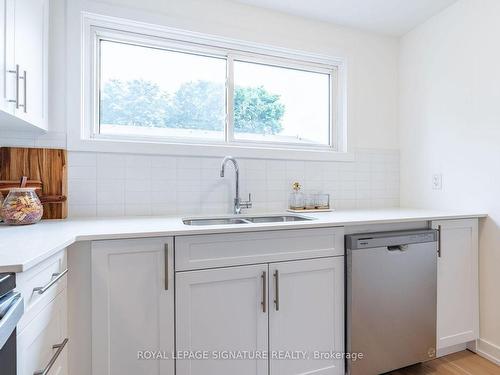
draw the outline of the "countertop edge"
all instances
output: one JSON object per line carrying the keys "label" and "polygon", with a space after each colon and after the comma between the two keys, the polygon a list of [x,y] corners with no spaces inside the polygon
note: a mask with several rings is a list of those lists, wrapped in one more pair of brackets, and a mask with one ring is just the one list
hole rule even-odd
{"label": "countertop edge", "polygon": [[123,231],[96,233],[79,233],[63,235],[60,243],[21,263],[14,264],[0,265],[0,273],[14,272],[15,273],[24,272],[28,270],[71,245],[77,242],[89,241],[155,237],[201,235],[232,233],[242,233],[279,230],[307,229],[333,227],[343,227],[363,225],[387,224],[443,220],[452,220],[477,218],[478,219],[487,217],[488,215],[484,213],[451,213],[449,214],[443,213],[436,215],[421,215],[394,217],[383,219],[379,218],[352,220],[323,220],[319,219],[307,222],[276,224],[258,224],[241,227],[227,226],[195,228],[171,229],[146,231],[142,230],[135,232],[131,231],[123,232]]}

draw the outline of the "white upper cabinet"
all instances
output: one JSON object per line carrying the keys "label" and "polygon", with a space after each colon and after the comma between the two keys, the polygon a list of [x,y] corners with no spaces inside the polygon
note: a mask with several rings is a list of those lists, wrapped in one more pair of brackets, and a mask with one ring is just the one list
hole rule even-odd
{"label": "white upper cabinet", "polygon": [[338,257],[317,259],[287,262],[270,264],[270,290],[269,294],[270,302],[269,310],[270,348],[271,353],[287,352],[291,353],[302,352],[300,356],[292,360],[284,360],[277,357],[270,357],[270,375],[297,375],[301,374],[322,375],[344,375],[344,360],[332,360],[331,353],[342,353],[344,346],[344,257]]}
{"label": "white upper cabinet", "polygon": [[446,220],[433,222],[433,228],[440,230],[438,266],[437,309],[437,346],[439,350],[450,346],[465,343],[477,339],[479,334],[478,247],[478,219],[468,219],[466,220]]}
{"label": "white upper cabinet", "polygon": [[48,90],[48,48],[49,26],[49,0],[0,0],[0,21],[2,28],[5,32],[0,40],[1,71],[0,83],[2,91],[0,109],[0,127],[11,129],[32,129],[47,130]]}

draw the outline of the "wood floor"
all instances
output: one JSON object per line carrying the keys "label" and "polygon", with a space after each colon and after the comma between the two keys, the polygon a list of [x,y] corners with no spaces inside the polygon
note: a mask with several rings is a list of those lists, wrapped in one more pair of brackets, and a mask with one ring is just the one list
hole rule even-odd
{"label": "wood floor", "polygon": [[469,351],[464,351],[462,352],[456,353],[422,364],[409,367],[387,374],[388,375],[427,375],[431,374],[436,375],[500,375],[500,367],[473,353]]}

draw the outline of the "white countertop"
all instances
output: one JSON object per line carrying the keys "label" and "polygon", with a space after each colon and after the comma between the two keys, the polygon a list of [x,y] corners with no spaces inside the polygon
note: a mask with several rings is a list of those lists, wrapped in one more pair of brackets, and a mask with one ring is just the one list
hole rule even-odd
{"label": "white countertop", "polygon": [[296,229],[335,226],[344,226],[437,220],[486,217],[485,213],[436,211],[421,209],[399,209],[361,210],[342,210],[326,213],[303,214],[316,219],[311,221],[279,223],[198,226],[189,226],[182,224],[182,217],[141,217],[85,219],[51,220],[43,221],[33,226],[12,226],[0,225],[0,272],[23,272],[77,241],[108,239],[187,235],[286,229]]}

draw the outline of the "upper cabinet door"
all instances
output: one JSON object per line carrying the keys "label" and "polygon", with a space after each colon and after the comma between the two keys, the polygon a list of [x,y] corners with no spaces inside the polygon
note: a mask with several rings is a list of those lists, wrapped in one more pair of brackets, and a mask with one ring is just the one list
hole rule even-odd
{"label": "upper cabinet door", "polygon": [[176,352],[187,351],[191,353],[199,353],[208,352],[208,358],[202,359],[178,358],[176,364],[176,375],[268,375],[268,361],[264,358],[231,359],[217,358],[218,354],[225,351],[233,353],[246,352],[252,355],[268,352],[268,315],[267,286],[268,282],[267,265],[246,266],[176,273]]}
{"label": "upper cabinet door", "polygon": [[3,111],[12,115],[15,113],[15,85],[16,81],[15,70],[15,54],[14,50],[15,20],[15,0],[0,0],[0,28],[3,32],[0,36],[0,99],[0,111]]}
{"label": "upper cabinet door", "polygon": [[174,296],[173,273],[173,240],[169,238],[151,238],[143,239],[97,241],[92,243],[91,263],[92,267],[92,375],[174,375],[174,361],[165,359],[141,359],[141,351],[150,351],[172,353],[174,349]]}
{"label": "upper cabinet door", "polygon": [[49,0],[15,0],[15,64],[8,69],[13,70],[19,65],[19,76],[16,88],[18,101],[18,105],[14,115],[19,118],[43,130],[47,130],[47,103],[48,65]]}
{"label": "upper cabinet door", "polygon": [[275,375],[296,375],[300,374],[331,375],[337,375],[344,374],[344,360],[331,360],[328,356],[320,358],[316,355],[325,355],[344,352],[344,257],[333,257],[323,259],[296,261],[281,263],[270,264],[270,310],[269,324],[270,330],[270,353],[278,353],[282,352],[297,353],[298,357],[294,360],[286,360],[270,357],[270,374]]}
{"label": "upper cabinet door", "polygon": [[478,247],[478,219],[468,219],[466,220],[446,220],[433,222],[433,229],[440,229],[438,266],[437,313],[437,335],[438,339],[437,346],[440,349],[478,339],[479,330]]}

